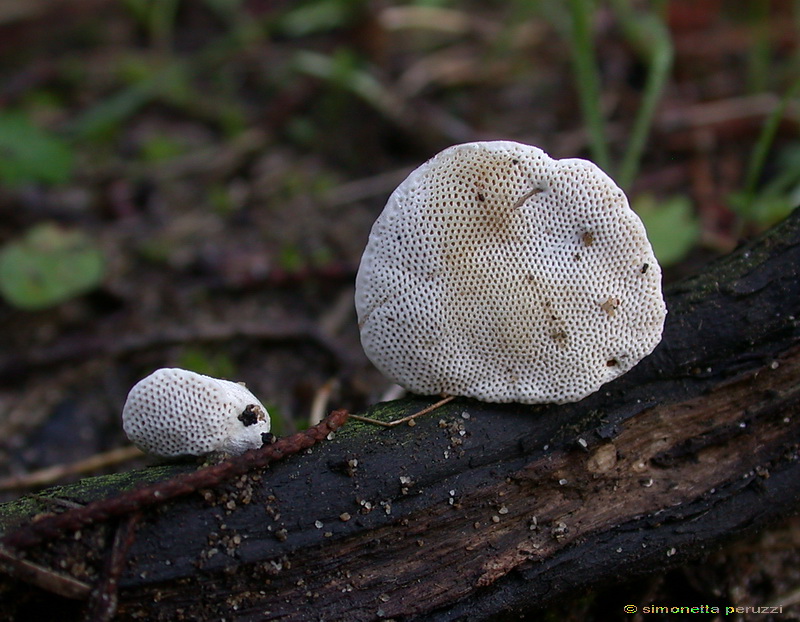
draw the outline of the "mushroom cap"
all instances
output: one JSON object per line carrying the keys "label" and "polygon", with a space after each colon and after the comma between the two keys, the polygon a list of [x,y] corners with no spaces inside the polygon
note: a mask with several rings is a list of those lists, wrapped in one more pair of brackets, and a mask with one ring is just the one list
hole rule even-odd
{"label": "mushroom cap", "polygon": [[127,398],[122,415],[124,430],[130,440],[145,452],[164,457],[184,455],[202,455],[217,451],[235,455],[263,445],[262,434],[270,431],[270,418],[263,405],[243,384],[215,378],[178,368],[165,368],[157,370],[134,385]]}
{"label": "mushroom cap", "polygon": [[362,344],[368,357],[383,374],[414,393],[460,395],[491,402],[560,403],[579,400],[631,368],[660,342],[666,311],[661,289],[661,272],[642,223],[629,206],[624,192],[595,164],[581,159],[554,160],[539,148],[509,141],[471,143],[449,147],[418,168],[394,191],[372,229],[357,275],[355,299]]}

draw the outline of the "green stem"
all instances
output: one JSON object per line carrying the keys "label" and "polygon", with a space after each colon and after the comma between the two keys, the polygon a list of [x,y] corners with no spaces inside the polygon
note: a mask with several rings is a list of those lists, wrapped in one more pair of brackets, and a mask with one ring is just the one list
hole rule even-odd
{"label": "green stem", "polygon": [[167,58],[171,52],[173,41],[174,28],[178,7],[178,0],[159,0],[150,4],[149,26],[153,46],[163,58]]}
{"label": "green stem", "polygon": [[750,160],[745,180],[744,189],[745,196],[744,209],[742,216],[745,221],[751,220],[753,213],[753,204],[755,199],[756,187],[761,176],[766,159],[789,102],[800,94],[800,78],[792,83],[780,102],[773,110],[767,118],[754,147]]}
{"label": "green stem", "polygon": [[618,174],[618,181],[623,188],[629,188],[637,174],[646,142],[651,128],[656,108],[664,89],[672,65],[673,49],[669,34],[663,22],[654,15],[637,15],[631,10],[628,0],[613,0],[613,4],[627,37],[645,58],[648,66],[648,73],[641,102]]}
{"label": "green stem", "polygon": [[751,44],[748,49],[747,66],[747,84],[749,93],[759,93],[768,90],[768,77],[770,73],[771,44],[770,39],[770,7],[769,2],[750,2],[746,4],[748,19],[750,27]]}
{"label": "green stem", "polygon": [[600,96],[599,73],[595,57],[591,27],[592,0],[569,0],[571,16],[571,34],[570,38],[572,57],[576,75],[576,80],[580,103],[589,138],[591,151],[596,164],[608,172],[610,165],[610,159],[604,121],[600,104]]}

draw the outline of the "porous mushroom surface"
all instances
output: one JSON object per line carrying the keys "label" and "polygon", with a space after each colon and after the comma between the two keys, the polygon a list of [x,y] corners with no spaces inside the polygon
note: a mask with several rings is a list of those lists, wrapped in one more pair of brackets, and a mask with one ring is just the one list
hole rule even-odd
{"label": "porous mushroom surface", "polygon": [[143,451],[159,456],[202,455],[215,452],[237,455],[263,444],[262,435],[270,431],[270,419],[267,411],[257,398],[241,383],[215,378],[178,368],[165,368],[157,370],[134,385],[130,391],[123,409],[123,428],[129,439]]}
{"label": "porous mushroom surface", "polygon": [[660,342],[666,311],[661,289],[661,272],[640,219],[630,208],[622,190],[595,164],[581,159],[554,160],[539,148],[506,140],[457,145],[444,150],[411,173],[392,195],[373,227],[357,274],[355,299],[362,344],[368,357],[383,374],[414,393],[460,395],[491,402],[558,403],[577,401],[633,367]]}

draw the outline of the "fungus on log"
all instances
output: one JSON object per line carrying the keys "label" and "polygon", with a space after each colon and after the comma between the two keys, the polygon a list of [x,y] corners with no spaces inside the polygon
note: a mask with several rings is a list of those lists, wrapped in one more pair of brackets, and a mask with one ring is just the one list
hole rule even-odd
{"label": "fungus on log", "polygon": [[580,159],[554,160],[537,147],[510,141],[489,141],[450,146],[418,168],[394,191],[372,229],[357,276],[355,297],[362,343],[369,359],[388,377],[416,394],[467,396],[487,402],[556,403],[578,401],[629,370],[653,350],[661,338],[666,310],[661,290],[661,272],[641,221],[630,207],[623,191],[594,163]]}
{"label": "fungus on log", "polygon": [[145,452],[164,457],[208,454],[212,452],[221,452],[234,455],[262,446],[264,435],[270,431],[270,417],[264,405],[241,383],[215,378],[178,368],[164,368],[155,371],[135,384],[129,393],[122,412],[123,427],[129,439]]}
{"label": "fungus on log", "polygon": [[[460,397],[415,425],[386,429],[350,422],[333,439],[257,472],[144,513],[120,580],[118,620],[264,620],[346,619],[487,620],[502,614],[530,611],[584,587],[666,567],[705,553],[711,546],[800,508],[800,317],[800,212],[768,234],[666,291],[670,311],[660,346],[635,368],[580,402],[558,405],[484,404]],[[38,568],[72,574],[79,584],[71,596],[85,595],[80,586],[95,585],[114,536],[115,522],[107,522],[23,552],[4,551]],[[91,479],[3,505],[0,526],[5,534],[41,511],[60,511],[65,502],[82,503],[192,469],[185,464]],[[5,575],[0,578],[0,617],[27,620],[38,605],[57,611],[61,620],[79,619],[81,606]],[[373,406],[371,416],[390,419],[418,410],[427,400],[411,398]],[[4,564],[17,577],[28,577],[21,565]]]}

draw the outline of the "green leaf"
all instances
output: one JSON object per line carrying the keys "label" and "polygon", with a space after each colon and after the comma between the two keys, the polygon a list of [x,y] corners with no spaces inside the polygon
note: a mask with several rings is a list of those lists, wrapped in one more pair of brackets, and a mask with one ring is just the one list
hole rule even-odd
{"label": "green leaf", "polygon": [[795,141],[781,151],[775,161],[770,179],[758,188],[754,187],[730,194],[727,204],[746,221],[755,223],[762,227],[769,227],[784,219],[796,208],[800,205],[800,142]]}
{"label": "green leaf", "polygon": [[43,309],[57,304],[94,288],[102,281],[105,264],[103,254],[87,235],[80,231],[63,229],[52,223],[43,223],[30,229],[22,239],[5,244],[0,250],[0,293],[11,305],[28,310]]}
{"label": "green leaf", "polygon": [[700,227],[689,199],[683,196],[672,197],[657,202],[653,196],[645,194],[635,197],[632,203],[633,208],[638,214],[644,223],[655,254],[661,265],[667,266],[682,260],[697,241],[700,233]]}
{"label": "green leaf", "polygon": [[306,262],[302,253],[298,247],[294,245],[286,244],[280,251],[278,261],[280,268],[288,272],[294,272],[302,269]]}
{"label": "green leaf", "polygon": [[183,368],[202,374],[214,377],[226,378],[230,379],[236,377],[236,367],[233,361],[227,353],[221,352],[214,352],[202,347],[188,347],[183,350],[178,360],[178,365]]}
{"label": "green leaf", "polygon": [[755,223],[762,227],[767,227],[775,224],[786,218],[800,203],[800,185],[793,192],[782,195],[778,195],[765,192],[754,197],[747,193],[739,192],[728,195],[728,205],[736,212],[746,217],[746,221]]}
{"label": "green leaf", "polygon": [[131,116],[154,98],[154,82],[150,80],[135,84],[123,89],[99,102],[78,116],[72,123],[71,129],[78,139],[101,141],[114,134],[124,123]]}
{"label": "green leaf", "polygon": [[141,149],[141,156],[144,162],[155,164],[166,162],[175,158],[186,152],[184,145],[174,138],[167,135],[156,135],[143,142]]}
{"label": "green leaf", "polygon": [[354,14],[360,3],[349,0],[317,0],[294,7],[281,16],[277,24],[278,30],[290,37],[301,37],[321,32],[327,32],[346,25]]}
{"label": "green leaf", "polygon": [[9,186],[18,186],[28,183],[60,184],[68,180],[72,170],[72,153],[66,142],[58,137],[33,125],[24,114],[17,112],[0,113],[0,182]]}

